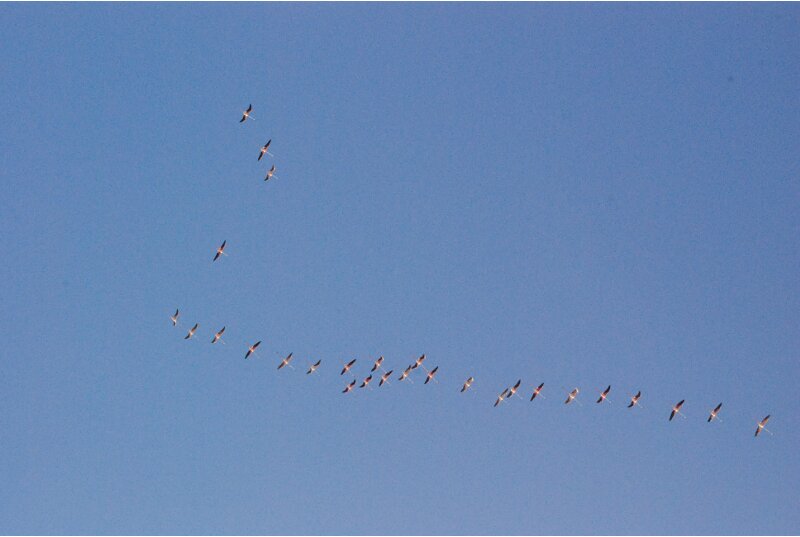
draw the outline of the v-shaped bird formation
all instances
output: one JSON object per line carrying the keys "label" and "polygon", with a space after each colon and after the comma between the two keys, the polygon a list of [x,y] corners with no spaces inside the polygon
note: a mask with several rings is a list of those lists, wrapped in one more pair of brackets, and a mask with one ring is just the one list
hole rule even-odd
{"label": "v-shaped bird formation", "polygon": [[[395,369],[384,368],[384,356],[382,355],[373,361],[368,374],[359,385],[356,377],[344,384],[342,394],[352,393],[355,387],[366,388],[365,392],[372,391],[370,384],[379,373],[378,388],[389,384]],[[426,355],[423,353],[406,366],[396,378],[400,382],[407,380],[413,384],[412,373],[419,368],[425,369],[424,386],[432,382],[438,384],[439,364],[429,370],[425,365]],[[518,379],[513,385],[506,387],[493,398],[495,408],[507,402],[517,394],[522,384],[522,379]],[[682,410],[686,400],[682,399],[670,408],[669,414],[665,411],[664,417],[670,422],[678,415],[687,420]],[[578,406],[583,406],[577,398],[581,390],[577,386],[570,390],[565,388],[566,398],[561,406],[577,402]],[[708,414],[706,423],[723,422],[719,415],[723,405],[720,401]],[[244,358],[249,359],[256,356],[256,351],[263,341],[259,340],[254,343],[241,345],[246,351]],[[543,389],[546,383],[540,382],[530,390],[530,403],[539,398],[544,399]],[[475,376],[470,376],[455,387],[462,393],[471,390],[476,381]],[[765,426],[772,416],[768,414],[764,418],[757,422],[754,437],[758,437],[763,431],[772,434]],[[628,401],[627,408],[641,407],[642,390],[638,390]],[[211,262],[215,262],[222,256],[228,256],[226,238],[216,250]],[[274,157],[270,150],[272,139],[270,138],[260,149],[257,161],[259,162],[267,155]],[[604,390],[598,391],[599,396],[595,403],[600,404],[610,399],[612,386],[608,385]],[[294,369],[291,364],[295,353],[288,353],[277,365],[278,370],[288,367]],[[358,358],[353,358],[343,364],[339,376],[343,376],[353,370]],[[226,343],[222,338],[226,326],[213,333],[211,344]],[[239,123],[244,123],[249,119],[254,120],[252,103],[243,112]],[[317,372],[321,366],[323,359],[318,359],[310,364],[305,374],[311,375]],[[185,341],[193,339],[199,327],[199,323],[195,323],[184,337]],[[181,311],[177,309],[169,318],[174,327],[178,327]],[[264,181],[269,181],[275,174],[276,167],[274,161],[267,171]]]}

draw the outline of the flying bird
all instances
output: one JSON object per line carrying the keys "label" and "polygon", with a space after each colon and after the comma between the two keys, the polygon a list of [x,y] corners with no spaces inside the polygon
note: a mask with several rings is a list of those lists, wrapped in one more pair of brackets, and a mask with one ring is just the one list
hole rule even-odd
{"label": "flying bird", "polygon": [[565,404],[568,404],[572,402],[576,398],[579,393],[579,388],[576,387],[576,388],[571,391],[565,401]]}
{"label": "flying bird", "polygon": [[611,389],[611,388],[610,384],[600,395],[600,396],[596,402],[598,404],[604,401],[608,395]]}
{"label": "flying bird", "polygon": [[293,353],[290,352],[281,362],[277,368],[279,370],[285,366],[290,365],[288,366],[292,367],[290,364],[291,359],[292,361]]}
{"label": "flying bird", "polygon": [[371,373],[369,376],[365,378],[360,386],[360,388],[362,388],[367,387],[372,380],[373,377]]}
{"label": "flying bird", "polygon": [[494,407],[497,407],[504,399],[510,388],[506,388],[498,395],[497,399],[494,404]]}
{"label": "flying bird", "polygon": [[223,328],[216,333],[213,338],[211,343],[213,344],[217,342],[221,339],[223,332],[224,334],[225,328],[224,326]]}
{"label": "flying bird", "polygon": [[541,383],[533,392],[530,401],[533,401],[536,397],[540,395],[540,393],[545,383]]}
{"label": "flying bird", "polygon": [[345,365],[340,374],[341,375],[343,375],[350,370],[351,367],[353,366],[357,359],[354,359]]}
{"label": "flying bird", "polygon": [[431,379],[435,380],[434,377],[436,374],[438,370],[438,366],[437,365],[434,369],[429,372],[428,373],[425,381],[424,384],[427,384]]}
{"label": "flying bird", "polygon": [[355,385],[356,383],[356,379],[353,379],[353,381],[351,383],[347,384],[345,388],[342,393],[347,393],[351,391]]}
{"label": "flying bird", "polygon": [[460,391],[463,393],[465,391],[470,388],[474,380],[474,378],[473,377],[469,377],[464,383]]}
{"label": "flying bird", "polygon": [[[410,373],[414,368],[413,364],[407,367],[403,372],[399,378],[399,381],[402,381],[409,377]],[[413,382],[410,378],[409,380],[413,383]]]}
{"label": "flying bird", "polygon": [[241,123],[248,119],[252,119],[254,120],[256,118],[251,118],[250,116],[252,109],[252,104],[250,104],[247,109],[243,113],[243,115],[240,121],[240,123]]}
{"label": "flying bird", "polygon": [[507,398],[510,398],[515,395],[515,394],[521,383],[521,379],[519,379],[515,385],[513,387],[509,388],[509,392]]}
{"label": "flying bird", "polygon": [[269,153],[269,147],[271,143],[271,139],[261,148],[258,160],[259,162],[265,154]]}
{"label": "flying bird", "polygon": [[641,396],[641,391],[638,391],[637,394],[632,397],[630,402],[628,406],[628,408],[632,408],[634,406],[639,404],[638,402]]}
{"label": "flying bird", "polygon": [[384,373],[381,377],[381,379],[379,383],[379,387],[383,385],[385,383],[387,383],[389,378],[393,372],[393,370],[389,370],[389,371]]}
{"label": "flying bird", "polygon": [[307,374],[311,374],[315,372],[321,363],[321,359],[315,363],[310,366],[307,372]]}
{"label": "flying bird", "polygon": [[170,317],[171,320],[173,324],[173,326],[176,326],[178,319],[179,315],[179,311],[177,308],[175,314]]}
{"label": "flying bird", "polygon": [[763,429],[764,430],[771,434],[773,434],[767,429],[765,428],[766,424],[770,418],[770,415],[765,416],[760,422],[758,422],[756,431],[755,432],[755,437],[757,437]]}
{"label": "flying bird", "polygon": [[669,421],[673,421],[672,420],[676,414],[680,414],[680,415],[685,418],[685,416],[681,413],[680,413],[680,409],[684,403],[684,400],[682,400],[676,404],[672,409],[671,413],[670,414]]}
{"label": "flying bird", "polygon": [[249,358],[251,354],[255,353],[256,348],[260,345],[261,341],[259,341],[254,344],[250,346],[246,354],[245,359]]}
{"label": "flying bird", "polygon": [[199,325],[200,324],[195,324],[189,331],[187,335],[186,335],[184,339],[189,339],[193,337]]}
{"label": "flying bird", "polygon": [[412,369],[416,369],[420,366],[427,370],[423,364],[424,360],[426,359],[426,355],[422,354],[415,362],[412,367]]}
{"label": "flying bird", "polygon": [[221,255],[228,255],[224,253],[224,250],[226,246],[226,239],[217,250],[216,254],[213,259],[213,261],[216,261],[220,256]]}
{"label": "flying bird", "polygon": [[272,178],[275,172],[276,168],[275,164],[273,164],[271,168],[267,171],[264,181],[266,182]]}
{"label": "flying bird", "polygon": [[380,369],[382,362],[383,364],[384,357],[380,356],[374,363],[372,367],[371,372],[375,372],[379,367]]}
{"label": "flying bird", "polygon": [[718,418],[718,414],[722,406],[722,403],[719,403],[711,412],[708,418],[707,422],[712,422],[713,420]]}

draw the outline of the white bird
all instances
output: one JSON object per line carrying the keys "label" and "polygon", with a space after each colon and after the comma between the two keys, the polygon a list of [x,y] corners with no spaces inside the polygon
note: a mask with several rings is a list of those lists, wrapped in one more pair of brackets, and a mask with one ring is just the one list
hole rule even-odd
{"label": "white bird", "polygon": [[425,381],[424,384],[426,384],[431,380],[435,380],[434,377],[436,374],[438,370],[438,366],[437,365],[434,369],[429,372],[428,373]]}
{"label": "white bird", "polygon": [[566,400],[565,399],[565,404],[568,404],[575,400],[577,396],[579,393],[579,388],[575,387],[569,394]]}
{"label": "white bird", "polygon": [[293,367],[290,364],[291,361],[294,353],[290,353],[282,360],[277,369],[279,370],[285,366]]}
{"label": "white bird", "polygon": [[224,253],[224,250],[226,246],[226,239],[217,250],[215,255],[212,261],[216,261],[220,256],[220,255],[224,255],[226,256],[228,255]]}
{"label": "white bird", "polygon": [[718,419],[722,422],[721,418],[718,418],[718,415],[722,406],[722,405],[721,401],[710,413],[707,422],[711,423],[714,419]]}
{"label": "white bird", "polygon": [[632,397],[630,402],[627,408],[631,408],[636,405],[639,405],[639,398],[640,400],[642,394],[641,391],[638,391],[637,394]]}
{"label": "white bird", "polygon": [[611,388],[610,384],[600,395],[596,403],[602,403],[607,397],[611,389]]}
{"label": "white bird", "polygon": [[508,393],[507,398],[510,398],[515,395],[521,383],[521,379],[519,379],[513,387],[510,387]]}
{"label": "white bird", "polygon": [[246,360],[251,354],[255,353],[257,347],[260,345],[261,341],[259,341],[249,347],[245,357]]}
{"label": "white bird", "polygon": [[[407,367],[403,372],[399,378],[399,381],[402,381],[408,378],[410,374],[414,367],[413,364]],[[408,380],[413,383],[413,382],[414,381],[409,378]]]}
{"label": "white bird", "polygon": [[178,309],[177,308],[175,314],[170,317],[171,320],[173,324],[173,326],[176,326],[178,320],[179,314],[180,314]]}
{"label": "white bird", "polygon": [[225,327],[224,327],[216,333],[213,338],[211,343],[213,344],[220,340],[225,330]]}
{"label": "white bird", "polygon": [[371,373],[369,376],[365,378],[360,386],[360,388],[362,388],[367,387],[372,380],[373,377]]}
{"label": "white bird", "polygon": [[184,339],[189,339],[193,337],[199,325],[200,324],[195,324],[194,327],[191,328],[188,333],[185,337]]}
{"label": "white bird", "polygon": [[272,178],[276,170],[276,167],[274,163],[271,168],[267,171],[264,181],[266,182]]}
{"label": "white bird", "polygon": [[381,377],[381,379],[379,383],[379,387],[383,385],[384,383],[388,383],[390,375],[393,373],[393,370],[389,370],[389,371],[384,373]]}
{"label": "white bird", "polygon": [[[545,383],[541,383],[533,392],[530,401],[532,401],[538,396],[539,396],[542,389]],[[542,397],[544,398],[543,394]]]}
{"label": "white bird", "polygon": [[320,365],[321,363],[321,359],[315,363],[310,366],[307,372],[307,374],[311,374],[315,372]]}
{"label": "white bird", "polygon": [[271,138],[260,150],[260,155],[259,153],[258,161],[260,161],[264,155],[269,153],[269,147],[271,143]]}
{"label": "white bird", "polygon": [[251,103],[246,110],[243,113],[242,119],[240,120],[240,124],[241,123],[248,119],[252,119],[254,120],[256,118],[251,118],[252,107]]}
{"label": "white bird", "polygon": [[766,424],[770,418],[770,415],[765,416],[760,422],[758,422],[756,431],[755,432],[755,438],[759,435],[762,430],[764,430],[770,434],[773,434],[767,429],[765,428]]}
{"label": "white bird", "polygon": [[423,364],[424,360],[426,359],[426,355],[422,354],[415,362],[412,367],[412,370],[417,368],[421,366],[427,371],[427,369]]}
{"label": "white bird", "polygon": [[357,359],[354,359],[352,360],[344,366],[340,374],[341,375],[343,375],[350,370],[351,367],[353,366]]}
{"label": "white bird", "polygon": [[380,369],[384,359],[383,355],[382,357],[381,355],[374,363],[372,367],[371,372],[375,372],[379,367]]}
{"label": "white bird", "polygon": [[460,390],[462,393],[471,387],[472,383],[474,382],[474,378],[471,376],[466,380],[462,386],[461,390]]}
{"label": "white bird", "polygon": [[347,393],[351,391],[355,385],[356,383],[356,379],[353,379],[353,381],[347,385],[346,386],[342,393]]}
{"label": "white bird", "polygon": [[678,402],[675,406],[674,405],[670,414],[669,421],[673,421],[672,420],[676,414],[680,414],[685,420],[685,415],[680,412],[680,410],[683,405],[685,400],[680,400],[682,401]]}
{"label": "white bird", "polygon": [[509,388],[505,388],[498,396],[494,404],[494,407],[497,407],[505,398],[505,397],[509,390]]}

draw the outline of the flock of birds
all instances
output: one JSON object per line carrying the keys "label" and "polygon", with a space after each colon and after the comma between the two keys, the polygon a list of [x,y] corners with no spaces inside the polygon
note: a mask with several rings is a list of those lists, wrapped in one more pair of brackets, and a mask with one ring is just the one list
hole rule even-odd
{"label": "flock of birds", "polygon": [[[379,378],[378,387],[389,383],[395,370],[383,368],[384,357],[380,356],[374,362],[368,375],[362,381],[358,388],[369,388],[372,381]],[[429,370],[425,365],[426,355],[422,354],[413,363],[408,365],[397,378],[398,382],[408,381],[413,383],[411,373],[421,367],[426,372],[424,384],[428,385],[431,381],[438,383],[436,376],[439,370],[438,365]],[[494,402],[494,408],[518,394],[521,384],[521,378],[512,386],[506,388],[498,394]],[[686,400],[681,400],[671,407],[668,420],[672,421],[678,414],[686,420],[686,416],[680,411]],[[758,437],[762,432],[772,433],[765,427],[771,416],[767,415],[757,423],[754,436]],[[565,406],[576,401],[580,392],[579,387],[569,390],[564,389],[567,396],[564,402]],[[722,421],[719,417],[722,406],[721,402],[709,412],[707,422]],[[277,369],[292,368],[293,352],[280,360]],[[629,401],[627,408],[641,407],[642,392],[638,391]],[[270,152],[271,138],[261,148],[257,159],[259,163],[265,155],[275,156]],[[221,256],[228,256],[225,252],[227,240],[224,240],[215,252],[212,262],[216,262]],[[247,347],[244,358],[248,359],[255,354],[262,341],[257,341]],[[545,383],[541,383],[532,390],[530,398],[531,403],[538,397],[544,398],[542,391]],[[611,384],[600,393],[595,404],[601,404],[606,401],[611,391]],[[341,393],[347,394],[354,390],[359,381],[354,377],[352,381],[346,383]],[[211,343],[226,343],[222,339],[226,327],[224,326],[214,334]],[[244,112],[239,122],[243,123],[249,119],[253,121],[252,112],[253,108],[251,103]],[[343,365],[340,376],[349,373],[358,360],[353,359]],[[316,374],[323,360],[318,360],[309,366],[306,375]],[[470,389],[475,380],[471,375],[461,386],[460,392],[465,392]],[[268,181],[275,176],[276,165],[273,163],[266,173],[264,181]],[[195,323],[183,339],[192,339],[196,334],[199,324]],[[170,318],[174,327],[179,323],[180,309],[176,310]]]}

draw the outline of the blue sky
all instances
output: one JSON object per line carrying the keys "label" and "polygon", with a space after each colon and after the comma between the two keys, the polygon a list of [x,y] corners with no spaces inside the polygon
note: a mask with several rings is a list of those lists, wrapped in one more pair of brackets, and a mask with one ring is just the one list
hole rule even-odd
{"label": "blue sky", "polygon": [[[4,258],[0,296],[4,346],[0,363],[0,533],[559,534],[783,534],[800,532],[799,419],[800,275],[800,7],[788,4],[380,4],[92,4],[0,5],[0,164]],[[395,384],[342,396],[341,363],[355,357],[359,380],[380,353],[397,372],[423,352],[440,368],[439,384]],[[269,162],[257,162],[258,149],[271,137],[278,178],[262,182]],[[494,395],[520,378],[524,397],[493,408]],[[753,437],[756,421],[770,412],[773,436]],[[583,405],[563,405],[564,387],[580,386]],[[667,422],[670,406],[681,398],[687,419]],[[296,369],[276,370],[280,355],[294,351]],[[708,425],[704,417],[721,400],[723,422]],[[643,409],[626,409],[627,398],[641,388]],[[229,256],[211,264],[214,249],[227,239]],[[528,403],[531,387],[541,382],[547,398]],[[225,324],[227,345],[210,345],[211,336]],[[255,122],[237,123],[246,104],[253,103]],[[255,359],[243,361],[246,346],[264,340]],[[316,377],[302,374],[308,362],[324,360]],[[611,383],[610,405],[592,402]],[[457,393],[469,375],[476,376],[473,392]],[[193,322],[201,324],[195,340],[182,339]],[[183,312],[177,329],[168,320],[177,306]]]}

